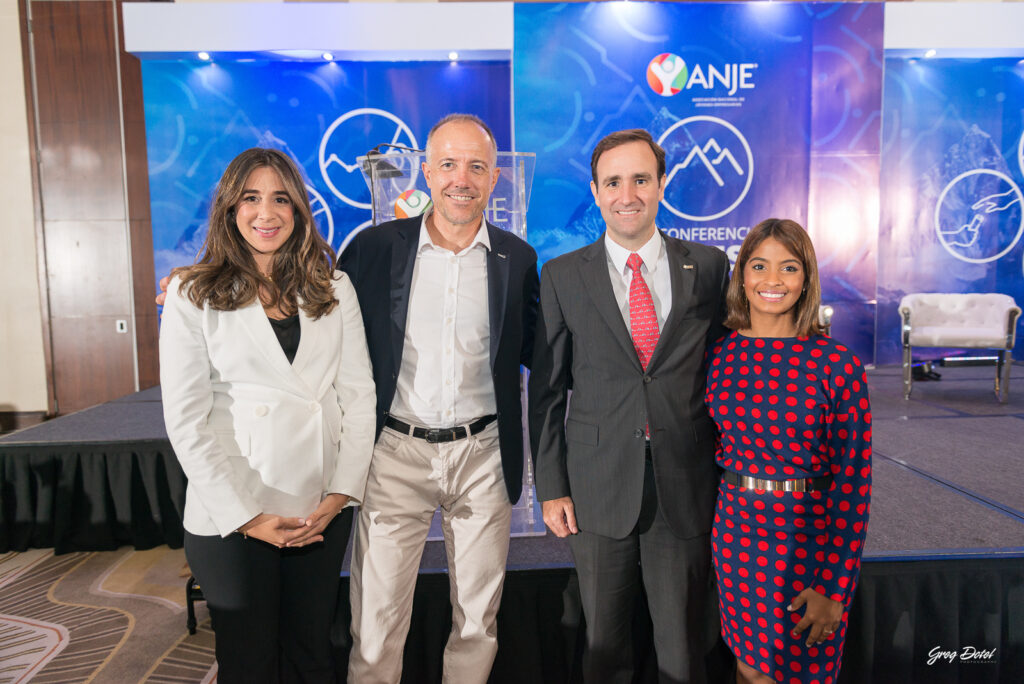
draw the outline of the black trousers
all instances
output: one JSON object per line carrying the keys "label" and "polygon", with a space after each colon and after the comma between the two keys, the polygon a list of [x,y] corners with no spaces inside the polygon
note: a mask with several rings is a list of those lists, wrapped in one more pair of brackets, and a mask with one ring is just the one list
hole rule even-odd
{"label": "black trousers", "polygon": [[642,583],[647,595],[660,682],[704,684],[708,679],[704,657],[717,642],[717,611],[712,603],[715,596],[710,557],[710,535],[702,535],[692,539],[680,539],[674,535],[659,511],[652,464],[647,461],[642,508],[636,527],[625,539],[615,539],[583,531],[569,538],[579,580],[581,600],[586,624],[586,641],[583,659],[583,680],[588,683],[631,683],[634,676],[633,632],[634,612]]}
{"label": "black trousers", "polygon": [[279,682],[334,683],[335,675],[330,639],[331,624],[334,617],[342,562],[352,525],[353,512],[350,507],[335,517],[325,530],[323,542],[298,549],[280,549],[260,541],[237,534],[226,537],[185,534],[186,557],[207,601],[216,638],[218,681],[224,684],[275,684]]}

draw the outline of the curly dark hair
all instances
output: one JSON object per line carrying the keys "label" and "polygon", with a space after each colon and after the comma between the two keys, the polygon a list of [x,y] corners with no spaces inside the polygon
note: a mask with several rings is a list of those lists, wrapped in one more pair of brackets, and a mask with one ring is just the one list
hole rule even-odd
{"label": "curly dark hair", "polygon": [[[299,169],[287,155],[276,149],[252,148],[241,153],[231,161],[219,182],[210,212],[209,227],[201,256],[194,265],[175,269],[171,274],[181,276],[181,289],[198,308],[207,303],[214,309],[228,311],[246,306],[259,296],[264,307],[278,307],[287,315],[295,314],[300,308],[314,320],[330,313],[337,304],[332,284],[334,252],[320,234],[313,219],[309,198]],[[259,271],[248,244],[238,230],[235,217],[236,208],[242,197],[246,181],[252,172],[263,167],[272,169],[279,175],[293,207],[295,228],[285,243],[273,256],[269,278]]]}

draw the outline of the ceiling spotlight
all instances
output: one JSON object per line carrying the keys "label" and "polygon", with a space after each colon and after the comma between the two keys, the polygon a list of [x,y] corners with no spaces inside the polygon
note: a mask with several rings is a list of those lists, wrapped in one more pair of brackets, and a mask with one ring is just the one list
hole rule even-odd
{"label": "ceiling spotlight", "polygon": [[208,52],[203,51],[198,53],[198,55],[197,55],[199,59],[204,61],[208,61],[212,58]]}
{"label": "ceiling spotlight", "polygon": [[334,57],[333,53],[329,52],[326,52],[322,53],[322,58],[326,61],[334,61]]}
{"label": "ceiling spotlight", "polygon": [[925,58],[930,58],[934,57],[937,53],[938,52],[934,49],[929,49],[924,53]]}
{"label": "ceiling spotlight", "polygon": [[454,51],[450,51],[448,55],[448,59],[453,62],[457,61],[459,57],[458,52]]}

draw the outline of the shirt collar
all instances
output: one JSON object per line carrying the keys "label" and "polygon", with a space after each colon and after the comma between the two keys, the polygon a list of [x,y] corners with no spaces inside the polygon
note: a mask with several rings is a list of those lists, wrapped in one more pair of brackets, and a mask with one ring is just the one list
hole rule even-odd
{"label": "shirt collar", "polygon": [[[656,269],[664,248],[664,240],[661,233],[657,228],[651,238],[636,251],[641,258],[648,273],[653,273]],[[628,273],[627,259],[632,252],[612,240],[606,231],[604,239],[606,251],[617,272],[624,274]]]}
{"label": "shirt collar", "polygon": [[[478,245],[482,245],[487,251],[491,251],[491,246],[486,222],[481,217],[481,225],[468,247],[458,254],[468,253],[472,249]],[[431,240],[429,232],[426,226],[427,217],[434,211],[432,209],[424,214],[421,223],[417,252],[422,252],[425,248],[436,249],[442,249]]]}

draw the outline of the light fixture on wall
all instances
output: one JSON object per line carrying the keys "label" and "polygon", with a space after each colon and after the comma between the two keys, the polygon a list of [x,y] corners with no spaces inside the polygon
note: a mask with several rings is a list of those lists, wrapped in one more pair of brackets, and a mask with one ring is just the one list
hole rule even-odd
{"label": "light fixture on wall", "polygon": [[335,58],[332,52],[325,52],[323,53],[322,54],[322,58],[326,61],[330,62],[334,61]]}
{"label": "light fixture on wall", "polygon": [[198,58],[201,60],[205,61],[209,61],[211,58],[210,53],[203,51],[197,53]]}
{"label": "light fixture on wall", "polygon": [[459,55],[457,51],[452,51],[448,53],[448,58],[452,64],[457,62],[459,58]]}
{"label": "light fixture on wall", "polygon": [[931,58],[936,56],[937,52],[935,49],[929,49],[925,52],[924,57],[927,58]]}

